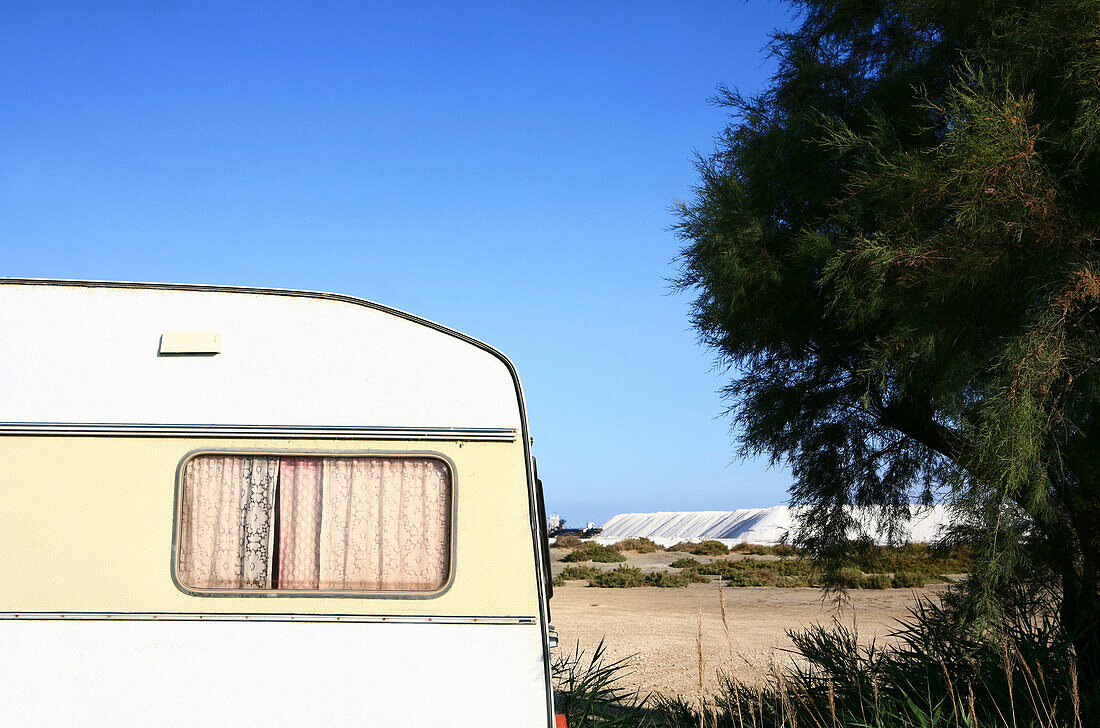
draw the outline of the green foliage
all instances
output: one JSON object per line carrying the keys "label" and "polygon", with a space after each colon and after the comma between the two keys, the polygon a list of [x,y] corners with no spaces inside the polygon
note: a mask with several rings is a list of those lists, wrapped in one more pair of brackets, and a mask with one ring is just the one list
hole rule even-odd
{"label": "green foliage", "polygon": [[830,569],[831,563],[808,558],[769,560],[741,559],[718,559],[705,564],[695,559],[681,558],[669,565],[693,573],[720,576],[730,586],[826,587],[838,589],[922,588],[927,582],[944,581],[943,573],[965,573],[973,565],[962,548],[932,548],[925,544],[911,544],[899,547],[877,546],[860,543],[849,543],[844,566]]}
{"label": "green foliage", "polygon": [[764,545],[741,542],[730,548],[730,553],[738,553],[757,556],[772,555],[782,557],[786,557],[797,556],[801,554],[801,550],[794,546],[789,544]]}
{"label": "green foliage", "polygon": [[585,542],[580,537],[575,534],[564,534],[557,537],[551,546],[558,548],[579,548],[583,546]]}
{"label": "green foliage", "polygon": [[701,562],[695,559],[685,557],[675,560],[669,565],[674,568],[685,569],[692,569],[701,566]]}
{"label": "green foliage", "polygon": [[841,567],[835,574],[829,575],[827,585],[835,588],[848,589],[862,588],[864,579],[864,574],[860,569],[852,567]]}
{"label": "green foliage", "polygon": [[691,549],[690,553],[697,555],[716,556],[723,556],[729,554],[729,549],[719,541],[715,540],[705,540],[698,543]]}
{"label": "green foliage", "polygon": [[655,572],[651,574],[646,574],[646,586],[680,587],[688,585],[695,581],[696,574],[673,574],[669,572]]}
{"label": "green foliage", "polygon": [[604,563],[619,562],[625,561],[626,557],[609,547],[593,542],[587,542],[581,547],[571,552],[564,557],[561,561],[568,562],[578,562],[591,561]]}
{"label": "green foliage", "polygon": [[716,556],[722,556],[729,553],[729,549],[719,541],[713,540],[707,540],[699,542],[679,542],[667,548],[666,551],[685,552],[697,555]]}
{"label": "green foliage", "polygon": [[901,546],[880,546],[861,543],[851,543],[845,555],[846,559],[858,566],[865,572],[886,572],[909,571],[946,574],[963,574],[971,572],[975,568],[970,548],[963,546],[931,546],[921,543],[906,544]]}
{"label": "green foliage", "polygon": [[565,715],[571,728],[656,728],[644,707],[644,699],[624,686],[624,679],[629,673],[629,661],[625,659],[612,661],[605,658],[606,649],[602,639],[591,654],[583,652],[578,644],[572,653],[559,652],[552,665],[555,693],[555,709]]}
{"label": "green foliage", "polygon": [[894,587],[895,583],[894,578],[887,574],[872,574],[864,576],[859,588],[868,589],[885,589]]}
{"label": "green foliage", "polygon": [[563,581],[582,580],[591,580],[599,576],[603,571],[596,567],[583,565],[579,566],[565,566],[559,576]]}
{"label": "green foliage", "polygon": [[924,0],[843,3],[801,0],[797,27],[775,35],[771,48],[779,67],[768,89],[751,98],[723,88],[716,102],[732,112],[713,154],[700,159],[694,199],[680,205],[677,230],[683,242],[679,286],[694,293],[693,325],[734,377],[725,391],[745,455],[761,454],[790,465],[801,527],[794,544],[829,562],[830,577],[838,579],[849,540],[878,531],[899,542],[913,503],[946,502],[960,516],[960,537],[975,545],[975,572],[959,610],[978,627],[998,627],[1003,598],[1021,581],[1059,579],[1063,614],[1088,678],[1100,683],[1100,366],[1100,166],[1100,9],[1095,0],[971,3]]}
{"label": "green foliage", "polygon": [[892,586],[896,588],[922,588],[927,582],[932,580],[932,577],[924,573],[902,571],[895,574],[892,581]]}
{"label": "green foliage", "polygon": [[601,572],[590,580],[590,586],[610,588],[627,588],[645,586],[647,582],[641,570],[635,567],[619,566],[614,569]]}
{"label": "green foliage", "polygon": [[738,587],[769,586],[794,587],[806,587],[820,585],[819,571],[814,568],[809,561],[718,560],[705,564],[689,560],[680,560],[687,563],[681,568],[701,574],[720,576],[727,585]]}
{"label": "green foliage", "polygon": [[665,550],[649,538],[642,537],[625,539],[614,544],[612,548],[619,552],[630,551],[634,551],[642,554],[655,552]]}

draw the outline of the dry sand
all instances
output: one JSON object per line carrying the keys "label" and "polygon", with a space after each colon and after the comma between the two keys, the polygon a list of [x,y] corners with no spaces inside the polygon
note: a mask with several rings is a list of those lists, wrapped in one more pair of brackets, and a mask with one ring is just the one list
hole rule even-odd
{"label": "dry sand", "polygon": [[[717,584],[693,584],[685,588],[655,588],[610,589],[589,587],[583,582],[570,582],[556,589],[551,603],[552,621],[558,631],[561,651],[571,652],[577,644],[590,652],[603,638],[610,660],[633,656],[629,686],[641,691],[694,696],[699,693],[698,642],[701,616],[704,663],[704,691],[710,695],[717,687],[716,671],[732,671],[743,679],[758,681],[771,663],[791,660],[783,650],[792,646],[785,632],[815,623],[829,624],[835,616],[848,626],[856,625],[861,639],[883,638],[919,596],[931,596],[943,587],[920,589],[854,590],[849,593],[849,605],[836,612],[831,602],[823,603],[820,589],[759,587],[724,589],[731,647],[726,644]],[[660,553],[629,556],[630,564],[654,571],[683,554]],[[554,550],[555,561],[567,551]]]}

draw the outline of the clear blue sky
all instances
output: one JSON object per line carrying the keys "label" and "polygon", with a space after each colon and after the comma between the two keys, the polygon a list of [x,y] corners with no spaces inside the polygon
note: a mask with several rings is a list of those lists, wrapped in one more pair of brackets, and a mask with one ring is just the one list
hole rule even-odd
{"label": "clear blue sky", "polygon": [[726,117],[705,102],[720,82],[752,92],[774,67],[761,51],[771,30],[788,22],[788,9],[773,0],[750,2],[477,4],[473,3],[5,3],[0,12],[0,275],[237,284],[337,291],[399,307],[479,337],[511,356],[523,379],[548,508],[575,523],[628,511],[749,507],[783,503],[789,476],[762,463],[733,461],[729,425],[716,392],[723,382],[687,326],[688,296],[670,294],[666,280],[675,273],[672,202],[691,194],[693,149],[709,150]]}

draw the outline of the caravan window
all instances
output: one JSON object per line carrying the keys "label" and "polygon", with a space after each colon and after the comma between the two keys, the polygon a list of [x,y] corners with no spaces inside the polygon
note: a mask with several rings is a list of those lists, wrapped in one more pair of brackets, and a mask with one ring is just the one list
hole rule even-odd
{"label": "caravan window", "polygon": [[194,590],[262,590],[362,592],[433,592],[447,582],[450,566],[452,481],[449,467],[437,458],[392,456],[324,457],[206,454],[194,457],[184,466],[180,487],[177,570],[181,585]]}

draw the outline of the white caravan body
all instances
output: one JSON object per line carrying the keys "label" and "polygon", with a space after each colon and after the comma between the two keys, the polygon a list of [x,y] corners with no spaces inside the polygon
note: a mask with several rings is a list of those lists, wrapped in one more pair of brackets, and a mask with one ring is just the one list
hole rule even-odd
{"label": "white caravan body", "polygon": [[223,287],[0,279],[0,709],[4,724],[26,726],[553,726],[545,539],[522,394],[515,370],[501,353],[460,333],[374,303],[337,295]]}

